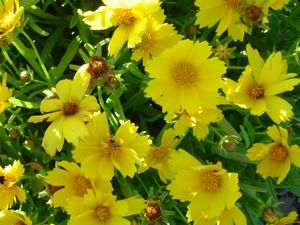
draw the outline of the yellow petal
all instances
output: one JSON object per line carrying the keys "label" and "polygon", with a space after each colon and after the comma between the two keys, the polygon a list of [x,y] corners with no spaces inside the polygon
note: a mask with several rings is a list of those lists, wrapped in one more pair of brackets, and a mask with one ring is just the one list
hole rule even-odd
{"label": "yellow petal", "polygon": [[127,40],[128,40],[129,32],[128,28],[125,26],[119,26],[114,32],[112,36],[108,47],[109,55],[114,56],[116,56],[119,52]]}
{"label": "yellow petal", "polygon": [[64,143],[63,128],[64,117],[60,117],[53,121],[47,129],[45,133],[43,138],[42,145],[46,151],[50,156],[54,156],[56,152],[57,151],[61,151],[62,148]]}
{"label": "yellow petal", "polygon": [[63,134],[66,140],[70,143],[77,145],[79,140],[83,140],[88,134],[88,130],[87,130],[86,126],[83,121],[81,121],[78,117],[74,116],[68,116],[70,117],[66,117],[63,122]]}
{"label": "yellow petal", "polygon": [[83,97],[84,96],[90,81],[90,76],[87,71],[89,64],[84,64],[86,65],[81,66],[77,72],[76,73],[73,79],[71,93],[71,97],[72,101],[79,102]]}
{"label": "yellow petal", "polygon": [[267,104],[267,113],[272,120],[276,123],[278,124],[281,122],[287,121],[293,116],[292,107],[288,102],[281,98],[276,96],[271,96],[266,98],[265,99],[265,100]]}
{"label": "yellow petal", "polygon": [[257,82],[259,81],[258,79],[260,76],[261,71],[264,65],[264,61],[260,55],[258,51],[258,50],[252,48],[250,44],[247,44],[246,49],[246,50],[248,57],[249,62],[252,72],[254,76],[254,80]]}

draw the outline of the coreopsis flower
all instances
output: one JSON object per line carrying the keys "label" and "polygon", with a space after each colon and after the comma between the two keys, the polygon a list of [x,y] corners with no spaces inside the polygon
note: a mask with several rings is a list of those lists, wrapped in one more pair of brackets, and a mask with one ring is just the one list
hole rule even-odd
{"label": "coreopsis flower", "polygon": [[24,172],[24,168],[20,161],[16,160],[13,163],[13,165],[9,165],[3,168],[0,165],[0,200],[1,198],[0,205],[0,210],[7,209],[13,206],[13,204],[16,200],[16,198],[22,203],[26,201],[26,196],[25,192],[18,184],[19,181]]}
{"label": "coreopsis flower", "polygon": [[18,211],[6,210],[2,210],[4,211],[0,211],[0,224],[5,225],[32,225],[32,221],[22,212]]}
{"label": "coreopsis flower", "polygon": [[242,212],[237,206],[233,206],[231,209],[225,208],[220,215],[220,216],[212,218],[208,218],[204,216],[199,214],[193,215],[188,210],[187,216],[190,221],[194,221],[194,225],[243,225],[247,225],[247,221],[245,216]]}
{"label": "coreopsis flower", "polygon": [[170,24],[162,23],[164,21],[157,21],[151,17],[150,17],[146,25],[146,28],[142,35],[141,41],[135,48],[132,55],[131,59],[138,61],[142,58],[144,65],[150,60],[151,56],[157,56],[166,49],[171,47],[183,38],[173,29],[175,28]]}
{"label": "coreopsis flower", "polygon": [[274,53],[264,62],[258,51],[253,49],[248,43],[246,51],[247,49],[249,64],[237,82],[226,78],[225,91],[227,99],[237,105],[243,108],[250,109],[250,113],[254,115],[261,115],[266,112],[271,119],[276,123],[289,120],[293,116],[292,107],[287,101],[277,95],[281,94],[287,91],[292,91],[296,85],[300,84],[300,79],[294,77],[298,75],[294,73],[287,73],[287,61],[282,59],[282,55],[281,52]]}
{"label": "coreopsis flower", "polygon": [[279,10],[283,8],[286,4],[288,4],[290,0],[271,0],[270,7],[275,10]]}
{"label": "coreopsis flower", "polygon": [[70,220],[68,224],[71,225],[89,224],[90,225],[131,225],[130,221],[124,218],[124,217],[140,213],[145,208],[144,200],[139,198],[134,197],[121,200],[116,200],[115,196],[111,194],[107,194],[100,191],[95,192],[88,190],[87,194],[82,198],[73,198],[69,200],[66,209],[71,216]]}
{"label": "coreopsis flower", "polygon": [[199,110],[199,107],[208,108],[215,108],[218,103],[218,90],[223,86],[223,82],[221,76],[225,73],[226,69],[223,62],[216,57],[210,58],[209,57],[212,53],[211,48],[206,41],[202,42],[193,42],[189,40],[180,40],[177,44],[161,53],[159,57],[155,57],[147,63],[145,70],[148,72],[151,79],[148,83],[148,85],[145,90],[147,97],[151,97],[155,102],[162,106],[163,111],[172,114],[184,111],[190,114],[195,113]]}
{"label": "coreopsis flower", "polygon": [[200,215],[206,218],[213,218],[218,216],[227,208],[229,209],[234,206],[236,201],[241,195],[238,184],[238,173],[228,173],[222,166],[220,162],[214,165],[202,165],[188,169],[178,171],[172,183],[166,187],[170,190],[170,194],[176,199],[183,201],[190,201],[189,210],[192,215]]}
{"label": "coreopsis flower", "polygon": [[3,44],[10,44],[13,39],[13,33],[16,27],[17,28],[20,24],[20,19],[23,13],[24,9],[23,7],[19,5],[19,0],[4,0],[0,2],[0,46]]}
{"label": "coreopsis flower", "polygon": [[45,179],[45,182],[49,184],[53,187],[58,187],[51,197],[54,207],[65,207],[67,200],[73,197],[82,197],[86,194],[89,189],[94,190],[100,190],[107,193],[111,193],[113,189],[111,183],[107,180],[105,180],[99,176],[92,179],[88,178],[77,164],[73,162],[62,161],[57,163],[58,167],[59,166],[63,168],[56,168],[53,170],[48,172],[48,174]]}
{"label": "coreopsis flower", "polygon": [[88,175],[92,177],[99,175],[106,179],[111,179],[114,175],[114,168],[120,171],[123,176],[133,177],[137,171],[136,164],[141,164],[142,161],[150,147],[151,142],[148,135],[140,135],[137,131],[138,127],[129,121],[124,122],[119,128],[114,135],[111,135],[107,118],[105,113],[97,113],[87,125],[89,135],[84,140],[80,141],[72,153],[75,161],[81,163],[82,170]]}
{"label": "coreopsis flower", "polygon": [[64,143],[64,139],[73,144],[77,144],[80,139],[82,139],[88,135],[88,131],[84,122],[89,120],[91,114],[96,111],[101,110],[97,100],[94,96],[84,96],[90,80],[90,75],[86,74],[88,64],[86,64],[80,68],[75,75],[73,80],[62,80],[57,83],[56,88],[57,98],[52,98],[50,99],[46,98],[41,102],[40,111],[45,115],[35,116],[31,116],[28,121],[35,123],[43,121],[46,118],[48,122],[52,122],[45,132],[43,139],[42,144],[48,154],[52,156],[56,155],[56,151],[61,151]]}
{"label": "coreopsis flower", "polygon": [[294,223],[299,222],[298,220],[297,222],[298,214],[296,211],[293,211],[291,212],[285,217],[283,217],[279,219],[274,223],[270,224],[273,225],[283,225],[296,224]]}
{"label": "coreopsis flower", "polygon": [[169,120],[170,115],[168,115],[164,118],[171,123],[175,123],[173,128],[176,132],[177,135],[181,136],[185,135],[189,128],[192,128],[193,135],[198,139],[200,140],[204,138],[208,135],[209,132],[208,125],[212,123],[220,121],[223,117],[222,111],[220,109],[216,108],[203,108],[199,107],[199,110],[195,113],[190,114],[185,111],[179,113],[170,120],[170,118]]}
{"label": "coreopsis flower", "polygon": [[84,18],[83,20],[86,24],[90,25],[92,30],[103,30],[109,28],[113,26],[118,26],[114,32],[110,41],[108,48],[109,54],[114,56],[118,54],[118,53],[127,40],[128,42],[127,46],[131,48],[135,47],[142,39],[142,33],[146,30],[147,18],[150,15],[159,21],[164,20],[165,17],[161,8],[160,7],[160,0],[130,0],[126,1],[118,0],[102,0],[105,6],[101,6],[95,11],[89,11],[83,14]]}
{"label": "coreopsis flower", "polygon": [[257,172],[265,179],[270,176],[271,177],[278,177],[277,184],[281,183],[284,180],[288,173],[292,164],[300,168],[300,146],[296,145],[289,146],[288,141],[288,131],[282,127],[278,127],[274,125],[274,126],[268,128],[267,133],[269,137],[274,141],[269,144],[257,143],[252,146],[248,151],[247,155],[250,160],[255,160],[259,161],[257,168]]}
{"label": "coreopsis flower", "polygon": [[143,172],[150,167],[158,170],[158,173],[161,180],[166,183],[168,180],[172,179],[179,168],[182,168],[182,165],[199,165],[197,160],[183,149],[175,150],[178,143],[179,145],[179,140],[176,133],[173,129],[168,129],[164,131],[161,139],[160,144],[151,148],[147,153],[141,167],[139,167],[139,172]]}
{"label": "coreopsis flower", "polygon": [[238,40],[242,41],[244,37],[244,34],[248,29],[246,25],[242,23],[241,18],[242,11],[245,7],[244,4],[245,4],[243,0],[220,0],[212,1],[200,0],[196,0],[195,3],[196,6],[200,7],[200,11],[197,14],[196,24],[200,24],[200,28],[207,27],[205,26],[211,27],[218,23],[218,26],[216,31],[218,36],[222,35],[227,29],[229,34],[234,40]]}
{"label": "coreopsis flower", "polygon": [[10,106],[10,103],[8,101],[12,95],[12,89],[10,89],[8,88],[6,83],[7,79],[7,75],[6,72],[3,76],[2,81],[2,85],[0,85],[0,113],[1,113]]}

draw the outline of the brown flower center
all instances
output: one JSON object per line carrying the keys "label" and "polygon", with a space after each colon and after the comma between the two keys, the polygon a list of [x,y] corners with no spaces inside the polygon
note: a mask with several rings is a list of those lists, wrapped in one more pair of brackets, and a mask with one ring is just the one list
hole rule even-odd
{"label": "brown flower center", "polygon": [[95,56],[94,58],[93,56],[91,63],[90,63],[87,71],[89,72],[94,79],[98,79],[97,78],[106,76],[110,71],[110,69],[105,59],[102,57]]}
{"label": "brown flower center", "polygon": [[21,221],[19,221],[14,225],[25,225],[27,224]]}
{"label": "brown flower center", "polygon": [[169,157],[169,152],[170,152],[169,148],[167,148],[162,146],[160,147],[156,147],[151,149],[151,150],[148,154],[148,156],[149,160],[153,162],[154,163],[158,163],[165,162]]}
{"label": "brown flower center", "polygon": [[254,26],[259,26],[261,23],[262,18],[261,18],[263,13],[262,9],[254,5],[250,5],[246,7],[246,13],[249,18],[253,23]]}
{"label": "brown flower center", "polygon": [[66,116],[70,116],[74,115],[79,111],[79,107],[77,103],[71,102],[67,102],[63,103],[63,115]]}
{"label": "brown flower center", "polygon": [[248,87],[248,95],[255,100],[258,100],[263,98],[264,96],[264,89],[262,85],[257,84],[253,84]]}
{"label": "brown flower center", "polygon": [[200,179],[200,183],[203,188],[206,192],[214,192],[218,190],[222,183],[222,179],[220,175],[215,174],[215,172],[213,171],[207,171],[203,172]]}
{"label": "brown flower center", "polygon": [[134,23],[135,19],[135,18],[132,13],[130,9],[120,9],[117,15],[117,18],[118,24],[130,25]]}
{"label": "brown flower center", "polygon": [[144,215],[150,223],[151,224],[155,224],[156,222],[160,222],[162,219],[162,215],[159,204],[158,203],[154,201],[150,201],[147,205],[145,209],[145,211]]}
{"label": "brown flower center", "polygon": [[243,4],[243,1],[241,0],[225,0],[226,4],[229,6],[237,8],[242,8]]}
{"label": "brown flower center", "polygon": [[98,206],[95,210],[94,212],[97,218],[102,222],[104,222],[108,220],[110,216],[110,212],[108,207]]}
{"label": "brown flower center", "polygon": [[184,87],[189,86],[195,83],[197,78],[197,71],[195,67],[191,64],[186,62],[179,62],[172,70],[173,76],[176,83],[181,86]]}
{"label": "brown flower center", "polygon": [[139,43],[139,48],[143,50],[144,51],[146,51],[152,48],[153,48],[154,44],[154,42],[153,38],[151,34],[147,32],[145,32],[142,37],[142,40],[140,44]]}
{"label": "brown flower center", "polygon": [[73,179],[74,184],[73,182],[74,191],[76,196],[83,196],[87,193],[87,189],[91,189],[92,187],[91,181],[82,175],[78,174],[80,175],[76,175]]}
{"label": "brown flower center", "polygon": [[280,143],[275,145],[269,149],[269,155],[272,161],[278,163],[285,162],[288,157],[289,153],[287,148],[281,144]]}

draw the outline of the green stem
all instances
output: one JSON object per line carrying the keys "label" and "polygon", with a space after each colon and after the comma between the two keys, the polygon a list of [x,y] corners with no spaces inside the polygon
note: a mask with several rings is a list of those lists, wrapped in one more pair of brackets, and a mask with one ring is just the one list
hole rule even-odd
{"label": "green stem", "polygon": [[43,71],[46,78],[48,82],[51,87],[53,86],[52,81],[44,63],[33,41],[29,35],[24,31],[20,32],[23,34],[30,44],[38,61],[40,64],[41,68]]}
{"label": "green stem", "polygon": [[13,62],[7,53],[7,51],[2,48],[2,52],[4,57],[7,61],[12,67],[16,73],[19,73],[19,71],[15,65],[15,63],[13,63]]}

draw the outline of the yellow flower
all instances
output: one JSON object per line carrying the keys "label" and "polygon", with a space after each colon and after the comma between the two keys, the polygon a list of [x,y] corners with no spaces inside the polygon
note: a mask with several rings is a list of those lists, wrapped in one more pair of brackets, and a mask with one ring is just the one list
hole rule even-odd
{"label": "yellow flower", "polygon": [[94,96],[84,96],[91,77],[87,73],[88,64],[86,64],[79,69],[74,78],[73,81],[64,79],[58,82],[56,86],[56,91],[58,98],[44,99],[41,103],[40,109],[42,113],[47,113],[39,116],[33,116],[29,118],[28,122],[32,122],[36,123],[47,119],[48,122],[53,121],[45,132],[42,144],[48,154],[54,156],[57,151],[61,151],[64,143],[64,139],[73,144],[77,144],[79,140],[88,135],[88,131],[84,122],[89,120],[91,113],[99,110],[100,106],[98,105],[97,100]]}
{"label": "yellow flower", "polygon": [[10,104],[8,101],[9,99],[12,95],[12,89],[8,89],[6,85],[7,75],[6,73],[5,73],[2,79],[2,85],[0,85],[0,113],[1,113],[7,108],[11,105]]}
{"label": "yellow flower", "polygon": [[222,35],[227,29],[229,34],[234,40],[238,40],[242,41],[244,37],[244,34],[247,30],[247,26],[242,23],[240,18],[241,12],[244,7],[243,0],[216,0],[212,1],[200,0],[196,0],[195,3],[196,6],[200,7],[200,11],[197,13],[197,17],[196,24],[199,24],[201,28],[208,26],[209,28],[213,26],[219,22],[218,26],[216,31],[218,36]]}
{"label": "yellow flower", "polygon": [[163,134],[159,145],[153,147],[148,151],[144,161],[140,168],[139,167],[139,172],[143,172],[150,167],[158,170],[158,173],[161,180],[166,183],[168,179],[173,179],[174,175],[178,170],[183,168],[183,165],[187,165],[191,166],[195,165],[195,166],[200,164],[195,158],[185,151],[183,149],[175,150],[176,145],[178,144],[178,140],[176,132],[172,129],[166,129]]}
{"label": "yellow flower", "polygon": [[287,73],[287,64],[286,60],[283,60],[280,52],[274,53],[264,62],[257,50],[255,50],[249,45],[247,45],[247,51],[249,62],[249,64],[237,82],[227,79],[226,78],[225,92],[228,100],[241,107],[244,108],[250,109],[251,114],[256,115],[262,115],[265,111],[276,124],[288,120],[293,116],[292,107],[289,103],[277,95],[288,91],[292,91],[296,85],[300,84],[300,79],[294,77],[298,74],[291,73]]}
{"label": "yellow flower", "polygon": [[192,128],[193,133],[195,137],[196,137],[200,140],[204,138],[208,135],[209,131],[208,126],[211,123],[217,122],[221,120],[223,117],[222,111],[220,109],[216,108],[203,108],[199,107],[199,110],[195,113],[190,114],[185,111],[181,113],[177,113],[177,116],[173,116],[171,120],[169,119],[170,115],[166,115],[166,120],[172,123],[174,123],[174,127],[172,128],[176,131],[176,135],[182,136],[185,135],[189,128]]}
{"label": "yellow flower", "polygon": [[88,193],[82,198],[73,198],[69,200],[66,209],[71,216],[70,220],[68,224],[71,225],[78,225],[82,224],[95,225],[131,225],[130,221],[124,218],[124,217],[139,213],[145,208],[144,200],[139,198],[134,197],[121,200],[116,200],[116,197],[111,194],[105,194],[100,191],[96,191],[95,193],[88,189]]}
{"label": "yellow flower", "polygon": [[156,102],[162,106],[164,112],[172,114],[180,112],[184,110],[188,113],[196,113],[200,107],[215,108],[218,103],[218,90],[223,84],[221,76],[226,70],[224,63],[215,57],[211,58],[207,58],[212,54],[211,48],[206,41],[200,43],[187,40],[180,41],[174,46],[161,53],[159,57],[154,58],[147,63],[145,69],[150,75],[151,80],[149,81],[148,86],[145,90],[147,96],[152,98]]}
{"label": "yellow flower", "polygon": [[147,23],[146,28],[142,36],[141,42],[136,46],[132,55],[131,59],[136,60],[140,60],[142,57],[144,65],[150,60],[151,56],[159,56],[161,52],[162,52],[166,49],[171,47],[183,38],[181,35],[177,34],[172,25],[166,23],[162,24],[162,23],[157,21],[150,17]]}
{"label": "yellow flower", "polygon": [[82,197],[86,194],[88,189],[98,190],[102,190],[103,192],[112,193],[112,187],[111,183],[107,180],[105,180],[98,176],[93,179],[87,178],[87,177],[76,163],[63,161],[57,163],[57,165],[65,169],[57,168],[49,172],[45,179],[45,182],[55,187],[59,187],[57,191],[53,194],[52,198],[52,202],[55,207],[64,207],[68,199],[75,196]]}
{"label": "yellow flower", "polygon": [[159,0],[130,0],[126,1],[120,0],[102,0],[105,6],[101,6],[95,11],[89,11],[83,14],[85,23],[91,26],[91,30],[101,30],[106,29],[113,26],[118,26],[118,27],[113,34],[108,47],[109,54],[114,56],[118,54],[118,53],[128,39],[128,47],[131,48],[135,47],[142,39],[142,33],[146,30],[147,18],[150,15],[159,21],[164,20],[165,17],[161,8]]}
{"label": "yellow flower", "polygon": [[2,210],[4,211],[0,211],[0,224],[3,225],[32,225],[32,221],[22,212],[9,210]]}
{"label": "yellow flower", "polygon": [[283,8],[285,5],[289,3],[289,0],[271,0],[271,2],[270,7],[274,9],[274,10],[278,10]]}
{"label": "yellow flower", "polygon": [[26,198],[26,195],[24,190],[16,184],[19,182],[21,176],[23,175],[24,169],[23,165],[18,161],[14,161],[13,165],[9,165],[4,168],[4,170],[0,165],[0,200],[1,198],[0,205],[0,210],[7,209],[13,206],[17,196],[17,198],[21,203],[25,202]]}
{"label": "yellow flower", "polygon": [[281,183],[285,178],[290,170],[291,164],[293,164],[298,167],[300,167],[300,150],[299,146],[295,145],[289,146],[288,141],[288,133],[286,129],[280,127],[274,126],[268,128],[267,132],[268,136],[275,142],[268,144],[257,143],[252,146],[248,151],[247,155],[250,160],[257,160],[260,162],[257,166],[257,172],[265,179],[269,176],[274,177],[278,177],[277,184]]}
{"label": "yellow flower", "polygon": [[190,211],[188,211],[187,216],[190,221],[194,221],[194,225],[242,225],[247,225],[247,221],[245,216],[242,212],[237,206],[233,206],[231,209],[225,208],[220,215],[220,216],[212,218],[208,218],[204,216],[199,214],[193,215],[191,215]]}
{"label": "yellow flower", "polygon": [[298,215],[297,212],[293,211],[289,213],[288,216],[281,218],[279,220],[273,224],[271,225],[282,225],[295,224],[293,223],[297,222]]}
{"label": "yellow flower", "polygon": [[3,0],[0,4],[0,46],[3,44],[9,43],[12,41],[13,37],[13,32],[15,28],[19,26],[20,22],[19,22],[24,10],[24,8],[19,6],[19,0]]}
{"label": "yellow flower", "polygon": [[238,173],[229,173],[224,169],[222,167],[221,162],[214,165],[202,165],[192,168],[178,171],[173,182],[168,187],[175,199],[178,199],[182,201],[190,201],[189,210],[192,215],[202,215],[206,218],[211,218],[219,216],[226,207],[230,209],[241,195],[238,184]]}
{"label": "yellow flower", "polygon": [[137,169],[135,164],[140,164],[147,151],[150,149],[151,142],[148,135],[139,135],[137,132],[138,127],[129,121],[124,122],[119,128],[114,136],[110,134],[109,125],[105,113],[97,113],[88,124],[87,127],[89,131],[89,135],[82,141],[80,141],[73,152],[73,157],[77,162],[81,163],[82,169],[85,173],[92,177],[99,174],[106,179],[111,179],[114,175],[114,168],[120,171],[123,176],[133,177]]}

